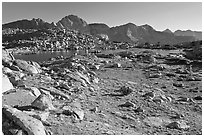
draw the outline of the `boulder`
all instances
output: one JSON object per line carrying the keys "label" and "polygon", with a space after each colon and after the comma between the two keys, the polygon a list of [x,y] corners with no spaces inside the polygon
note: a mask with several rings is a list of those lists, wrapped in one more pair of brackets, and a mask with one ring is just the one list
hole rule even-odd
{"label": "boulder", "polygon": [[10,91],[12,92],[7,92],[7,94],[4,94],[2,97],[2,104],[4,104],[12,106],[29,106],[37,97],[30,94],[30,92],[27,92],[29,91],[23,88],[16,88],[13,90]]}
{"label": "boulder", "polygon": [[171,123],[170,119],[169,119],[165,117],[146,117],[143,121],[144,123],[150,126],[160,127],[161,126],[166,125],[170,123]]}
{"label": "boulder", "polygon": [[182,129],[187,129],[191,127],[189,126],[188,126],[184,120],[179,120],[181,121],[177,121],[171,122],[171,123],[167,125],[167,127],[173,129],[177,129],[181,130]]}
{"label": "boulder", "polygon": [[129,101],[128,101],[123,104],[119,105],[119,107],[135,107],[135,104]]}
{"label": "boulder", "polygon": [[159,73],[155,73],[153,74],[149,74],[149,78],[158,78],[163,74]]}
{"label": "boulder", "polygon": [[130,58],[134,56],[134,53],[130,51],[122,51],[116,54],[124,58],[126,58],[124,57]]}
{"label": "boulder", "polygon": [[21,70],[18,66],[14,65],[13,65],[9,67],[11,70],[17,71],[21,71]]}
{"label": "boulder", "polygon": [[8,77],[5,75],[3,75],[2,78],[2,93],[3,93],[11,89],[15,89],[14,88]]}
{"label": "boulder", "polygon": [[148,92],[141,96],[145,97],[149,98],[148,97],[154,98],[155,96],[154,92],[150,91],[151,92]]}
{"label": "boulder", "polygon": [[12,54],[5,50],[2,50],[2,63],[6,65],[6,66],[11,62],[15,59],[14,58]]}
{"label": "boulder", "polygon": [[185,85],[182,83],[173,83],[173,86],[178,87],[183,87]]}
{"label": "boulder", "polygon": [[85,115],[83,110],[78,108],[74,108],[76,109],[73,109],[73,113],[76,115],[79,120],[83,120],[84,119],[84,115]]}
{"label": "boulder", "polygon": [[3,66],[2,71],[4,74],[8,74],[13,72],[10,68],[6,67],[4,67]]}
{"label": "boulder", "polygon": [[20,83],[21,85],[22,78],[26,75],[24,73],[17,71],[12,71],[12,73],[9,73],[9,79],[11,83],[15,86],[19,85]]}
{"label": "boulder", "polygon": [[37,97],[41,95],[41,93],[38,88],[34,87],[29,87],[28,89],[31,91],[32,95],[36,96]]}
{"label": "boulder", "polygon": [[56,108],[52,105],[52,101],[49,95],[43,94],[39,95],[41,96],[37,96],[39,97],[35,99],[31,104],[31,106],[35,107],[41,110],[46,110],[46,109],[50,110],[54,110]]}
{"label": "boulder", "polygon": [[133,88],[132,90],[131,88],[127,86],[123,86],[118,90],[117,91],[121,93],[122,96],[126,96],[133,92]]}
{"label": "boulder", "polygon": [[119,63],[116,63],[112,65],[112,67],[117,68],[121,68],[123,66]]}
{"label": "boulder", "polygon": [[2,111],[6,116],[7,117],[12,121],[19,126],[29,134],[27,135],[46,135],[45,130],[45,128],[40,120],[37,119],[32,117],[25,113],[15,108],[13,108],[7,105],[4,105]]}
{"label": "boulder", "polygon": [[31,61],[31,65],[32,65],[38,68],[42,68],[41,67],[37,62]]}
{"label": "boulder", "polygon": [[137,108],[133,110],[133,111],[137,113],[144,112],[145,110],[140,107]]}
{"label": "boulder", "polygon": [[76,101],[74,101],[70,104],[68,105],[70,106],[64,106],[63,109],[63,114],[70,115],[74,115],[76,118],[77,119],[81,121],[82,120],[83,120],[85,115],[83,109],[82,111],[80,102]]}
{"label": "boulder", "polygon": [[32,74],[36,74],[40,72],[39,71],[38,68],[32,65],[27,63],[27,61],[21,60],[17,59],[19,60],[15,60],[16,65],[21,69],[28,72]]}
{"label": "boulder", "polygon": [[196,96],[192,99],[197,100],[202,100],[202,96],[198,95],[200,96]]}

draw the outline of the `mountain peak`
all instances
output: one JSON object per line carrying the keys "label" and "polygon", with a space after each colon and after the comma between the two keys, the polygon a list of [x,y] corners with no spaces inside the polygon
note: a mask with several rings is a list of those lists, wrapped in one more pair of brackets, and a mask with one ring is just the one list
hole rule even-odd
{"label": "mountain peak", "polygon": [[167,29],[162,32],[172,33],[170,34],[174,33],[169,29]]}
{"label": "mountain peak", "polygon": [[88,26],[89,25],[85,22],[87,21],[85,21],[79,17],[75,15],[69,15],[64,17],[61,19],[61,20],[56,23],[56,24],[59,28],[70,29],[76,30],[84,33],[87,32],[85,33],[89,33]]}
{"label": "mountain peak", "polygon": [[147,30],[153,30],[155,29],[151,26],[147,24],[143,25],[141,25],[141,27],[146,29]]}
{"label": "mountain peak", "polygon": [[125,25],[132,26],[137,26],[133,23],[130,22]]}

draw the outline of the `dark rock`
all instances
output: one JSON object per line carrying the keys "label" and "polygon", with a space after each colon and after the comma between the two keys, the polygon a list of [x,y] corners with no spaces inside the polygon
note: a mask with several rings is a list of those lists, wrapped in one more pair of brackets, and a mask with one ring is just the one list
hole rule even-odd
{"label": "dark rock", "polygon": [[41,96],[37,96],[39,97],[35,99],[31,104],[32,106],[37,108],[41,110],[46,110],[46,109],[50,110],[54,110],[56,108],[52,105],[52,101],[49,95],[43,94],[39,95]]}
{"label": "dark rock", "polygon": [[138,109],[134,109],[134,112],[138,113],[143,112],[145,112],[143,111],[145,110],[140,107],[136,108]]}
{"label": "dark rock", "polygon": [[185,85],[182,83],[173,83],[173,86],[178,87],[183,87]]}
{"label": "dark rock", "polygon": [[13,65],[9,67],[11,68],[10,69],[14,70],[15,71],[21,71],[21,70],[18,66],[14,65]]}
{"label": "dark rock", "polygon": [[122,86],[119,90],[115,90],[119,92],[120,92],[122,96],[124,96],[128,95],[133,92],[133,88],[132,90],[131,88],[126,86]]}
{"label": "dark rock", "polygon": [[127,101],[129,102],[125,102],[124,104],[119,105],[119,107],[135,107],[135,104],[131,102]]}
{"label": "dark rock", "polygon": [[188,102],[189,100],[189,98],[187,97],[179,97],[176,101]]}
{"label": "dark rock", "polygon": [[202,96],[197,96],[192,99],[196,100],[202,100]]}
{"label": "dark rock", "polygon": [[181,130],[182,129],[187,129],[191,127],[187,125],[185,121],[181,120],[180,121],[176,121],[171,123],[168,125],[166,126],[169,128],[173,129],[177,129]]}
{"label": "dark rock", "polygon": [[155,96],[154,92],[148,92],[143,95],[141,96],[145,97],[149,97],[154,98]]}

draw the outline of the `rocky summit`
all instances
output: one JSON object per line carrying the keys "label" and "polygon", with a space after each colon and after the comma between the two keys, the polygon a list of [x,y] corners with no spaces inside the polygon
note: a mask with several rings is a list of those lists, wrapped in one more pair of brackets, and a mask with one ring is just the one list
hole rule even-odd
{"label": "rocky summit", "polygon": [[57,27],[64,29],[71,29],[79,31],[83,33],[89,33],[89,31],[88,24],[86,23],[87,22],[77,16],[73,15],[68,15],[70,16],[66,16],[56,23]]}

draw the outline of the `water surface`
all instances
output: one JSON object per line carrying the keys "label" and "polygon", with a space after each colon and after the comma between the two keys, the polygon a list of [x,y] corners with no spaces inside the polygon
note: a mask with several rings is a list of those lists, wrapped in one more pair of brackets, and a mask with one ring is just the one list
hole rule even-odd
{"label": "water surface", "polygon": [[51,58],[59,56],[69,57],[74,54],[76,53],[80,54],[84,54],[86,52],[84,51],[57,51],[53,52],[47,51],[45,52],[39,52],[35,54],[31,54],[27,55],[23,54],[24,55],[18,54],[14,54],[14,56],[16,59],[20,59],[28,61],[32,61],[41,62],[49,60]]}

